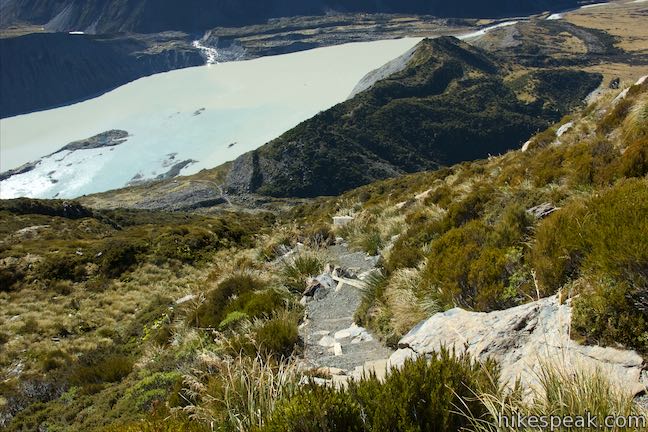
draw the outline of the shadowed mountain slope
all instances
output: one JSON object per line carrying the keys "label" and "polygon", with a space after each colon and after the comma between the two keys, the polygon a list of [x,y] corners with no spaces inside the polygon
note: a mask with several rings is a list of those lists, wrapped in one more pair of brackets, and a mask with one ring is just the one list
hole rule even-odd
{"label": "shadowed mountain slope", "polygon": [[109,33],[121,31],[146,32],[156,32],[168,30],[198,31],[218,26],[233,26],[262,22],[270,18],[303,15],[322,15],[331,11],[348,12],[373,12],[426,14],[449,17],[498,17],[532,13],[575,6],[577,2],[573,0],[550,1],[546,0],[498,0],[487,2],[475,0],[464,0],[459,2],[412,0],[306,0],[269,1],[247,0],[236,1],[228,0],[5,0],[0,3],[1,26],[19,23],[43,25],[51,31],[79,30],[96,33]]}
{"label": "shadowed mountain slope", "polygon": [[512,75],[510,64],[495,60],[484,52],[452,37],[442,37],[421,42],[403,69],[376,83],[367,90],[306,121],[255,151],[245,154],[235,161],[226,181],[227,191],[235,193],[254,193],[283,197],[304,197],[335,194],[369,182],[405,173],[431,169],[501,153],[521,145],[531,134],[557,120],[580,103],[600,82],[599,75],[559,69],[543,71],[525,71]]}

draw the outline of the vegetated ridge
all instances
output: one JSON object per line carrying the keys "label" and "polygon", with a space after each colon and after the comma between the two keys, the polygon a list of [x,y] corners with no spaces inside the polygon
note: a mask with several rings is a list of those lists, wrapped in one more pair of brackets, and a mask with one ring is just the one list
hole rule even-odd
{"label": "vegetated ridge", "polygon": [[252,193],[282,197],[310,197],[322,195],[334,195],[360,185],[409,172],[427,170],[501,153],[520,146],[530,135],[557,120],[579,104],[601,81],[600,75],[565,69],[535,70],[525,71],[512,79],[508,76],[515,65],[497,59],[483,51],[449,36],[423,40],[401,70],[377,82],[368,89],[302,123],[273,141],[235,160],[225,183],[230,193]]}

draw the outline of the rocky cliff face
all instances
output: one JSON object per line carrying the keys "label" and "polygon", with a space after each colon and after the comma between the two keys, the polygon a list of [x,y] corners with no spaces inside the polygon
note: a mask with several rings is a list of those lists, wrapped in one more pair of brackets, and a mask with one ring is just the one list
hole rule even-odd
{"label": "rocky cliff face", "polygon": [[201,65],[205,62],[198,49],[192,48],[184,34],[165,34],[152,37],[120,36],[110,37],[48,33],[44,34],[31,34],[14,38],[0,39],[0,55],[4,64],[11,67],[0,67],[0,93],[2,97],[0,116],[5,117],[67,104],[95,96],[141,77],[178,68]]}
{"label": "rocky cliff face", "polygon": [[378,12],[424,14],[449,17],[496,17],[526,14],[571,7],[578,3],[574,0],[520,0],[516,1],[498,0],[487,2],[476,0],[463,0],[458,2],[410,0],[297,0],[279,1],[242,0],[234,2],[226,0],[51,0],[3,0],[0,4],[1,26],[24,22],[41,25],[52,31],[69,31],[74,30],[99,33],[109,33],[121,31],[142,32],[156,32],[168,30],[198,31],[219,26],[236,26],[244,24],[262,22],[274,17],[305,15],[322,15],[333,10],[344,12]]}
{"label": "rocky cliff face", "polygon": [[[309,197],[321,195],[333,195],[370,182],[408,172],[422,171],[501,153],[520,146],[530,135],[557,120],[581,102],[600,82],[600,76],[578,71],[557,69],[526,72],[516,79],[507,79],[508,72],[514,66],[452,37],[443,37],[422,41],[413,51],[364,79],[354,97],[302,123],[275,140],[236,161],[226,183],[228,191],[234,193],[254,193],[282,197]],[[518,94],[525,91],[524,99]]]}

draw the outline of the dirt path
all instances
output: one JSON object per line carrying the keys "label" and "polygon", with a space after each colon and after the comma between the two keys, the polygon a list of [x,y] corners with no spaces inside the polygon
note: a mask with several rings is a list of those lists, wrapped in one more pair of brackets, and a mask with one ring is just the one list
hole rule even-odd
{"label": "dirt path", "polygon": [[392,351],[384,346],[368,331],[355,325],[353,317],[361,301],[362,293],[360,288],[334,279],[346,278],[355,285],[362,285],[362,281],[374,270],[379,257],[370,257],[360,252],[350,252],[344,242],[327,249],[334,269],[319,276],[320,286],[306,304],[306,319],[300,330],[305,344],[304,359],[310,366],[340,369],[339,375],[360,375],[363,369],[376,364],[384,364],[386,359],[391,355]]}

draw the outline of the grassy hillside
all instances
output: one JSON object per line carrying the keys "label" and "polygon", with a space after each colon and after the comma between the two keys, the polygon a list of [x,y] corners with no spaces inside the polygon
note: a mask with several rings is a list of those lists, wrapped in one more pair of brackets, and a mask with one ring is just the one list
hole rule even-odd
{"label": "grassy hillside", "polygon": [[[407,330],[430,312],[458,306],[479,311],[503,309],[560,292],[563,298],[574,297],[574,336],[586,342],[631,348],[648,353],[648,272],[648,257],[645,246],[648,215],[648,128],[648,84],[631,87],[626,98],[615,102],[599,101],[532,138],[528,151],[512,151],[500,157],[462,164],[434,172],[417,174],[371,184],[310,208],[298,210],[300,217],[311,218],[313,214],[354,214],[356,220],[339,233],[363,249],[383,254],[383,276],[375,280],[356,319],[382,334],[387,341],[395,342]],[[573,124],[562,136],[556,137],[558,126]],[[544,206],[548,214],[536,211],[538,206]]]}
{"label": "grassy hillside", "polygon": [[[546,369],[543,384],[530,405],[496,387],[497,364],[477,365],[469,358],[442,351],[429,362],[413,362],[384,382],[369,377],[344,391],[297,384],[307,372],[296,367],[300,344],[297,327],[304,315],[295,295],[326,263],[326,245],[336,236],[344,236],[354,248],[382,255],[382,276],[374,277],[355,318],[391,343],[420,320],[435,312],[455,306],[484,311],[509,307],[558,292],[573,301],[573,336],[582,342],[629,348],[648,354],[648,259],[645,246],[648,215],[648,83],[630,88],[625,98],[612,103],[611,96],[581,110],[533,137],[528,149],[452,167],[376,182],[333,198],[320,198],[278,215],[225,213],[215,216],[128,210],[96,211],[72,202],[15,200],[1,202],[0,297],[0,365],[4,379],[0,386],[0,422],[9,430],[96,430],[107,431],[224,430],[430,430],[429,424],[442,425],[439,430],[480,430],[496,420],[499,410],[578,413],[584,409],[603,414],[637,412],[638,408],[600,375],[566,375]],[[330,216],[352,213],[354,222],[332,232]],[[294,261],[275,260],[278,255],[303,243]],[[573,126],[558,138],[555,131],[570,121]],[[468,407],[473,415],[456,413],[457,404]],[[582,388],[597,389],[587,396],[579,395]]]}
{"label": "grassy hillside", "polygon": [[517,71],[514,78],[508,78],[514,68],[512,64],[497,60],[480,50],[449,36],[421,42],[404,69],[375,84],[372,88],[308,120],[257,150],[242,156],[234,162],[226,183],[228,190],[235,193],[252,193],[281,197],[306,197],[337,194],[363,184],[409,172],[427,170],[501,153],[520,146],[531,135],[576,107],[585,96],[600,84],[600,75],[561,69],[531,71]]}

